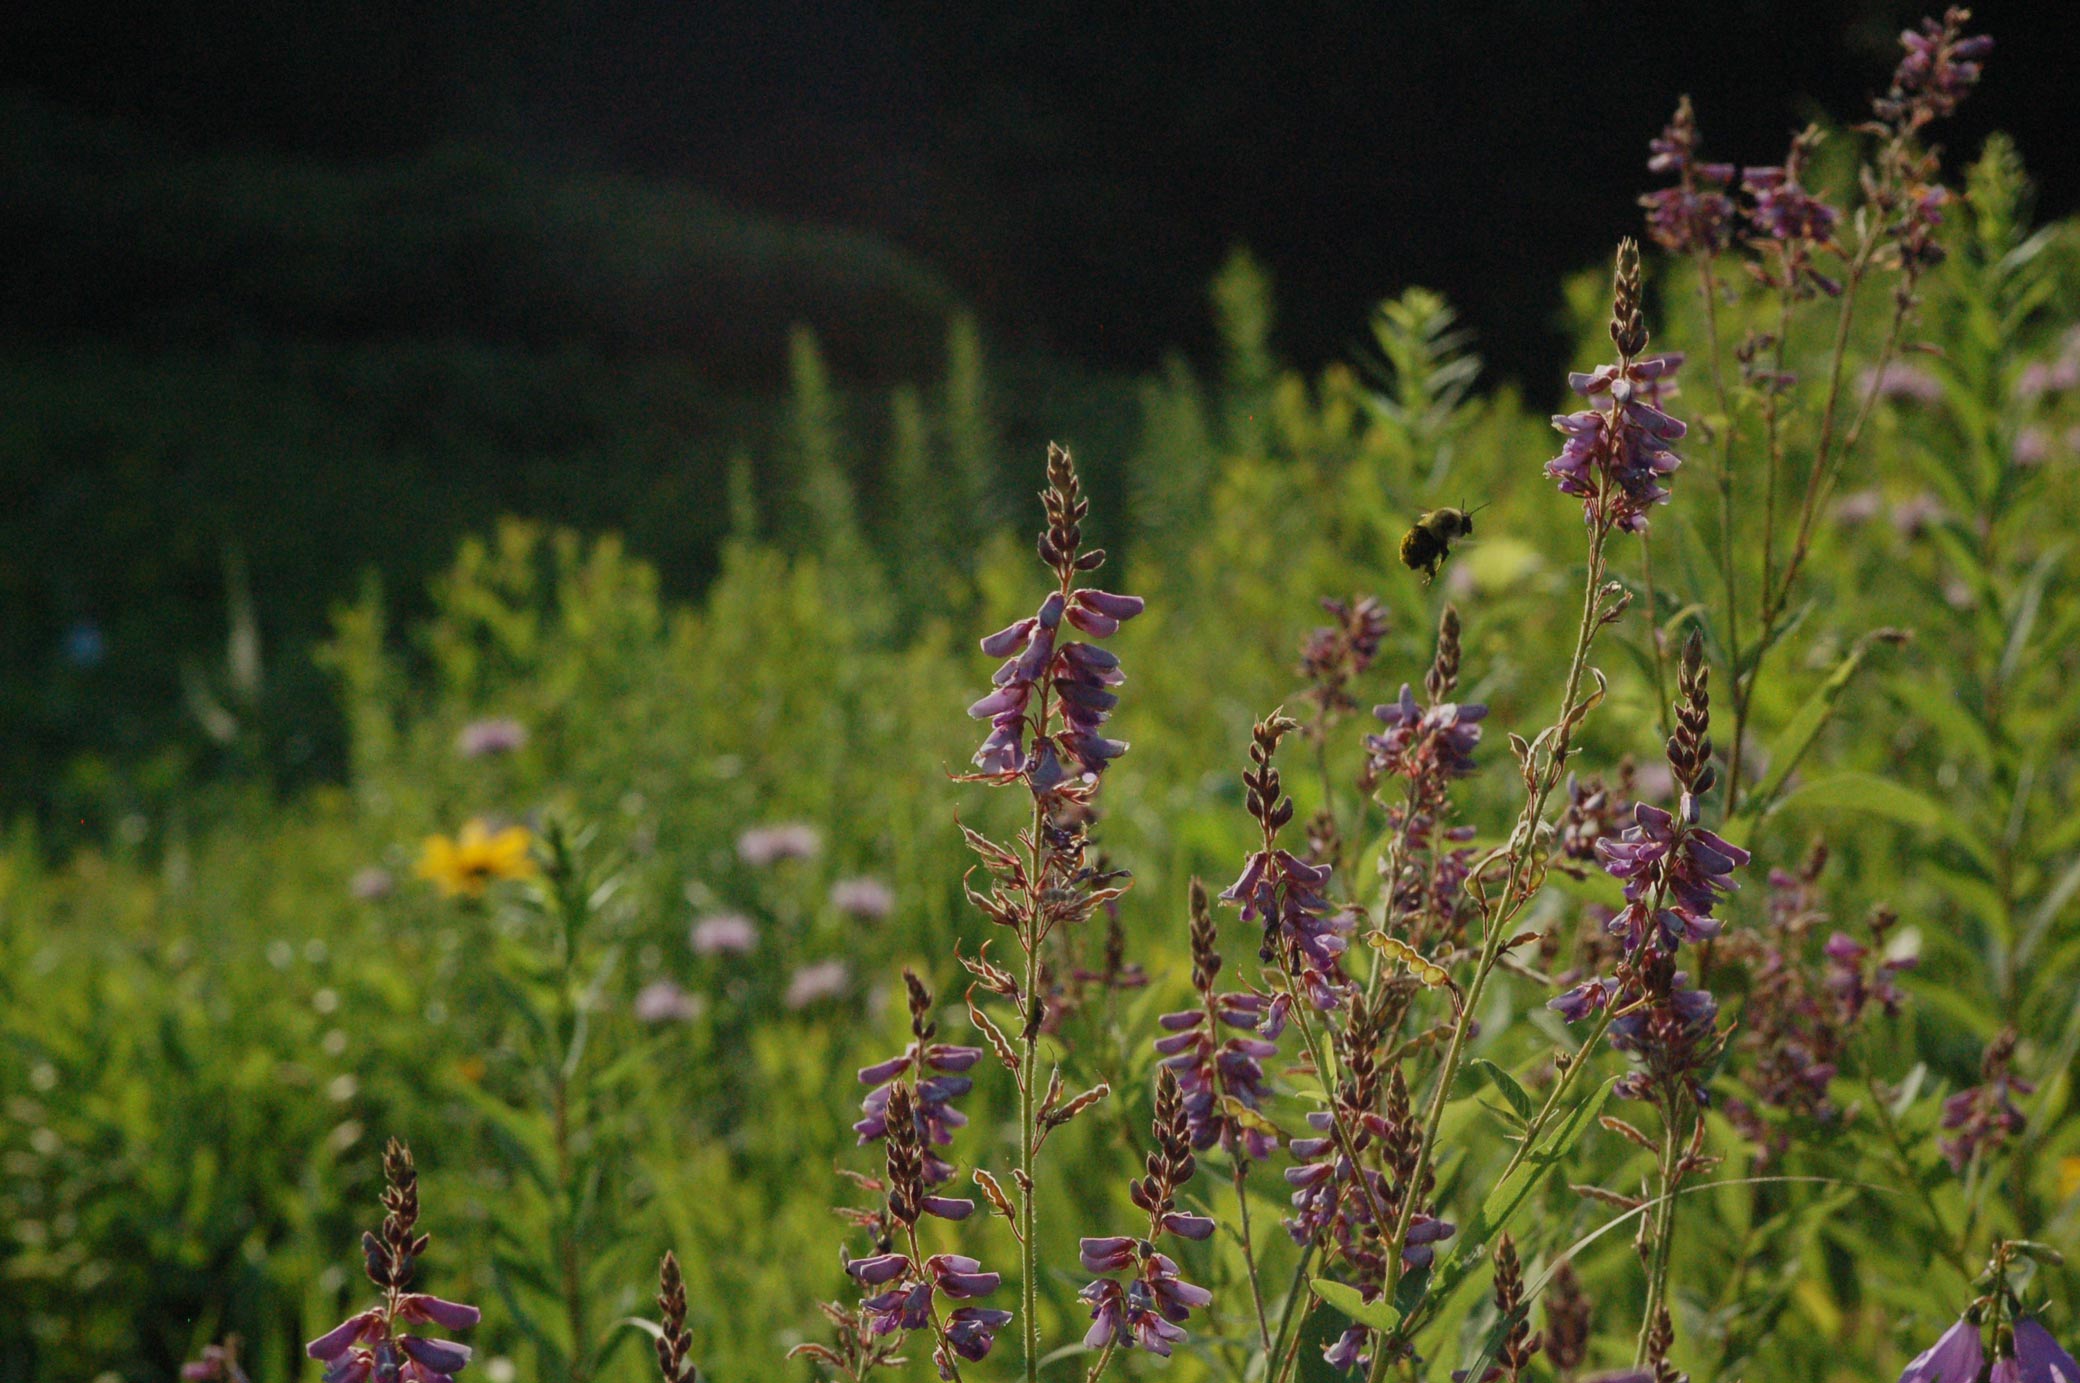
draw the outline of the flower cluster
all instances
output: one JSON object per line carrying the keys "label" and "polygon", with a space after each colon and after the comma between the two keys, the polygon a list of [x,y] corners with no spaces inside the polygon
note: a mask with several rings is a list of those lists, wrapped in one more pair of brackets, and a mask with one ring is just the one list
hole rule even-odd
{"label": "flower cluster", "polygon": [[416,1232],[419,1207],[415,1166],[408,1147],[392,1138],[384,1154],[385,1189],[381,1198],[386,1212],[380,1231],[363,1234],[366,1274],[382,1294],[381,1304],[356,1314],[305,1347],[309,1357],[326,1364],[325,1383],[448,1383],[470,1361],[471,1349],[458,1343],[402,1332],[400,1326],[432,1324],[451,1331],[475,1326],[481,1317],[478,1308],[407,1290],[430,1238]]}
{"label": "flower cluster", "polygon": [[[912,1040],[900,1054],[858,1071],[858,1080],[871,1088],[862,1103],[863,1118],[853,1125],[860,1147],[884,1139],[889,1134],[890,1101],[900,1084],[912,1098],[914,1134],[920,1148],[923,1180],[928,1187],[941,1185],[952,1177],[955,1169],[932,1150],[951,1145],[954,1130],[966,1125],[967,1117],[952,1103],[972,1090],[973,1080],[965,1074],[981,1056],[981,1048],[937,1042],[932,993],[913,972],[904,971]],[[972,1210],[972,1202],[927,1196],[922,1203],[926,1212],[957,1220]]]}
{"label": "flower cluster", "polygon": [[[1178,1263],[1155,1247],[1165,1234],[1200,1242],[1211,1236],[1216,1226],[1212,1219],[1176,1210],[1175,1194],[1196,1172],[1182,1090],[1175,1073],[1165,1067],[1159,1077],[1152,1128],[1157,1147],[1146,1158],[1147,1175],[1130,1185],[1130,1199],[1150,1216],[1147,1236],[1139,1239],[1127,1236],[1087,1237],[1080,1241],[1080,1260],[1085,1270],[1099,1275],[1078,1294],[1090,1305],[1093,1322],[1085,1338],[1085,1348],[1096,1350],[1121,1345],[1168,1357],[1185,1339],[1190,1310],[1210,1305],[1212,1293],[1181,1278]],[[1123,1283],[1115,1274],[1132,1274]]]}
{"label": "flower cluster", "polygon": [[[1181,1091],[1191,1147],[1199,1152],[1218,1144],[1235,1156],[1263,1161],[1277,1145],[1276,1129],[1264,1120],[1251,1118],[1268,1092],[1262,1061],[1275,1055],[1291,1001],[1288,995],[1269,996],[1253,991],[1216,993],[1215,982],[1222,965],[1210,903],[1203,885],[1195,877],[1190,884],[1192,979],[1201,1007],[1163,1015],[1157,1020],[1166,1035],[1154,1043],[1166,1069],[1174,1073]],[[1239,1030],[1222,1040],[1220,1028]]]}
{"label": "flower cluster", "polygon": [[1049,522],[1040,539],[1040,554],[1060,581],[1035,613],[981,640],[984,653],[1005,660],[992,678],[993,690],[968,708],[970,717],[989,721],[992,729],[972,759],[980,777],[1007,781],[1023,776],[1037,793],[1057,790],[1072,781],[1069,764],[1093,783],[1110,761],[1125,752],[1127,744],[1105,738],[1101,731],[1118,699],[1109,689],[1125,681],[1117,656],[1093,643],[1057,640],[1063,620],[1094,639],[1106,638],[1145,607],[1141,598],[1074,586],[1076,576],[1103,564],[1103,550],[1082,551],[1080,523],[1089,508],[1067,451],[1051,446],[1048,464],[1050,487],[1042,496]]}
{"label": "flower cluster", "polygon": [[1727,190],[1737,172],[1732,164],[1702,162],[1698,156],[1699,138],[1690,97],[1683,96],[1670,123],[1650,146],[1649,170],[1660,175],[1675,174],[1677,184],[1643,196],[1639,201],[1646,208],[1649,236],[1662,247],[1674,253],[1713,255],[1725,249],[1731,240],[1735,206]]}
{"label": "flower cluster", "polygon": [[1699,825],[1699,799],[1712,785],[1715,774],[1710,761],[1708,674],[1698,634],[1687,640],[1680,670],[1676,728],[1668,743],[1669,766],[1679,795],[1676,813],[1641,802],[1635,807],[1635,822],[1618,840],[1600,840],[1595,848],[1606,872],[1624,883],[1625,906],[1607,924],[1625,948],[1615,979],[1590,978],[1548,1004],[1571,1022],[1612,1004],[1621,1015],[1612,1024],[1612,1045],[1640,1057],[1645,1068],[1620,1082],[1618,1094],[1643,1099],[1680,1083],[1701,1106],[1709,1101],[1699,1074],[1716,1054],[1716,1002],[1707,990],[1687,988],[1687,975],[1674,967],[1679,945],[1717,937],[1721,926],[1713,914],[1719,899],[1735,887],[1730,875],[1749,860],[1748,853]]}
{"label": "flower cluster", "polygon": [[1940,1141],[1940,1148],[1954,1170],[1962,1172],[1982,1151],[1998,1146],[2025,1128],[2025,1117],[2014,1101],[2013,1095],[2033,1093],[2034,1084],[2011,1073],[2018,1034],[2013,1027],[2002,1030],[1987,1046],[1981,1060],[1981,1084],[1957,1092],[1944,1101],[1941,1124],[1954,1134]]}
{"label": "flower cluster", "polygon": [[[1388,1241],[1405,1197],[1416,1197],[1401,1257],[1403,1269],[1421,1268],[1433,1262],[1436,1244],[1454,1235],[1457,1226],[1423,1211],[1434,1186],[1434,1170],[1426,1169],[1415,1184],[1421,1131],[1398,1063],[1382,1082],[1378,1054],[1384,1034],[1397,1026],[1405,1010],[1406,993],[1389,986],[1370,1004],[1360,997],[1338,1042],[1344,1074],[1329,1108],[1306,1116],[1316,1136],[1291,1140],[1290,1150],[1300,1162],[1286,1171],[1295,1213],[1283,1222],[1295,1243],[1333,1249],[1363,1299],[1374,1300],[1384,1294],[1388,1277]],[[1341,1371],[1367,1365],[1374,1332],[1355,1323],[1325,1349],[1324,1360]],[[1382,1169],[1364,1165],[1365,1156],[1376,1148]]]}
{"label": "flower cluster", "polygon": [[[1543,1349],[1544,1337],[1532,1331],[1528,1319],[1528,1307],[1520,1263],[1511,1237],[1506,1233],[1499,1238],[1494,1254],[1494,1276],[1493,1299],[1498,1319],[1502,1324],[1503,1334],[1495,1355],[1496,1362],[1483,1372],[1477,1383],[1518,1383],[1531,1361]],[[1469,1376],[1465,1371],[1453,1371],[1453,1383],[1465,1383]]]}
{"label": "flower cluster", "polygon": [[1309,685],[1305,696],[1317,706],[1317,718],[1309,728],[1310,735],[1319,736],[1331,721],[1358,708],[1349,690],[1352,683],[1368,671],[1377,657],[1388,628],[1386,612],[1376,596],[1355,597],[1349,601],[1324,596],[1318,603],[1336,622],[1313,629],[1303,643],[1297,672]]}
{"label": "flower cluster", "polygon": [[1952,5],[1941,20],[1926,17],[1918,30],[1902,31],[1899,40],[1904,51],[1887,95],[1874,104],[1881,120],[1912,130],[1940,117],[1951,115],[1981,76],[1984,59],[1992,52],[1993,40],[1987,35],[1964,36],[1963,27],[1970,19],[1970,10]]}
{"label": "flower cluster", "polygon": [[1456,610],[1447,604],[1441,613],[1434,657],[1424,679],[1426,704],[1419,704],[1405,684],[1396,703],[1374,708],[1385,730],[1366,739],[1365,783],[1375,789],[1387,777],[1403,780],[1405,793],[1387,804],[1388,847],[1381,853],[1379,866],[1388,896],[1387,928],[1422,951],[1441,939],[1456,939],[1464,917],[1463,885],[1471,869],[1473,828],[1446,825],[1451,812],[1450,791],[1454,782],[1477,771],[1473,757],[1488,708],[1482,704],[1453,702],[1461,661],[1460,622]]}
{"label": "flower cluster", "polygon": [[1295,812],[1290,798],[1285,796],[1274,758],[1281,739],[1298,725],[1276,711],[1255,726],[1250,753],[1252,766],[1243,773],[1249,811],[1261,826],[1263,845],[1249,856],[1241,876],[1219,896],[1224,903],[1240,907],[1243,921],[1257,923],[1264,929],[1260,960],[1279,966],[1317,1009],[1337,1009],[1349,984],[1340,964],[1356,919],[1336,909],[1325,893],[1333,870],[1331,865],[1309,862],[1278,846],[1277,836]]}
{"label": "flower cluster", "polygon": [[1753,237],[1776,252],[1775,267],[1757,267],[1756,272],[1768,285],[1802,296],[1816,290],[1830,297],[1839,296],[1842,284],[1814,268],[1814,251],[1835,248],[1834,232],[1841,216],[1837,209],[1808,190],[1802,181],[1822,133],[1813,126],[1795,135],[1782,165],[1748,167],[1743,170],[1741,188],[1750,200],[1744,212]]}
{"label": "flower cluster", "polygon": [[[972,1361],[984,1358],[992,1348],[996,1333],[1013,1318],[1010,1311],[968,1304],[993,1293],[1001,1281],[997,1273],[984,1271],[977,1260],[958,1254],[921,1255],[914,1226],[925,1213],[959,1221],[974,1210],[971,1201],[933,1195],[924,1138],[929,1125],[910,1083],[899,1077],[877,1090],[879,1112],[860,1125],[863,1142],[869,1138],[866,1128],[878,1120],[886,1148],[886,1216],[880,1225],[888,1237],[906,1236],[909,1253],[888,1249],[864,1258],[848,1260],[844,1268],[863,1289],[880,1289],[860,1302],[860,1324],[869,1338],[929,1329],[936,1335],[934,1358],[942,1380],[956,1377],[955,1356]],[[919,1036],[913,1050],[928,1053],[928,1034]],[[941,1300],[955,1304],[943,1319],[938,1311]],[[920,987],[913,980],[913,1016]],[[902,1066],[914,1065],[916,1059],[906,1052]]]}
{"label": "flower cluster", "polygon": [[1620,357],[1617,363],[1570,375],[1570,387],[1593,405],[1590,409],[1553,417],[1553,425],[1565,438],[1560,455],[1547,463],[1545,471],[1563,493],[1583,499],[1586,523],[1639,533],[1648,528],[1647,509],[1670,498],[1662,480],[1680,467],[1681,459],[1670,447],[1685,435],[1686,426],[1658,406],[1674,393],[1673,377],[1683,360],[1682,354],[1644,355],[1648,337],[1640,304],[1643,292],[1637,246],[1627,239],[1618,253],[1612,336]]}

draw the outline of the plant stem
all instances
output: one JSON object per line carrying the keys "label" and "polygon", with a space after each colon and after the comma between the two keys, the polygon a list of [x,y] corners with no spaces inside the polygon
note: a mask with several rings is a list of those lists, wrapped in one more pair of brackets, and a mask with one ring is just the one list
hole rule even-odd
{"label": "plant stem", "polygon": [[[1406,1185],[1421,1187],[1431,1163],[1444,1110],[1459,1075],[1479,1004],[1508,935],[1508,924],[1522,905],[1516,897],[1523,888],[1546,803],[1564,770],[1583,676],[1598,624],[1598,606],[1609,526],[1600,520],[1592,525],[1580,623],[1557,719],[1546,735],[1552,736],[1544,767],[1532,766],[1532,782],[1508,846],[1508,870],[1501,893],[1490,912],[1475,973],[1455,1021],[1444,1064],[1426,1117],[1415,1161]],[[1397,1280],[1417,1195],[1403,1195],[1388,1244],[1387,1287],[1390,1294]]]}
{"label": "plant stem", "polygon": [[1272,1349],[1272,1342],[1253,1247],[1246,1189],[1247,1164],[1238,1153],[1232,1159],[1233,1180],[1238,1202],[1239,1231],[1260,1338],[1268,1365]]}
{"label": "plant stem", "polygon": [[1663,1111],[1664,1127],[1659,1166],[1659,1202],[1654,1216],[1642,1321],[1636,1347],[1634,1368],[1642,1368],[1647,1362],[1650,1340],[1664,1303],[1675,1216],[1679,1157],[1678,1112],[1681,1096],[1672,1090]]}
{"label": "plant stem", "polygon": [[1020,1123],[1020,1184],[1021,1296],[1025,1380],[1038,1383],[1040,1353],[1037,1312],[1038,1265],[1036,1235],[1037,1071],[1040,1027],[1039,994],[1041,935],[1041,838],[1045,823],[1043,806],[1036,795],[1033,814],[1026,925],[1026,959],[1021,1016]]}

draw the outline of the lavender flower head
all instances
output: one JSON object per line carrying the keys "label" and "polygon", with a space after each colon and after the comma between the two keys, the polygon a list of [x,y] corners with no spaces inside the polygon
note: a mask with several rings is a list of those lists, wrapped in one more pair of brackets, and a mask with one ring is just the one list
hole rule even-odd
{"label": "lavender flower head", "polygon": [[1593,408],[1553,418],[1553,425],[1566,438],[1561,453],[1544,467],[1563,493],[1582,498],[1587,524],[1643,533],[1648,528],[1647,509],[1670,499],[1662,481],[1682,465],[1671,445],[1685,436],[1686,426],[1658,406],[1673,390],[1673,375],[1683,361],[1682,354],[1644,355],[1648,337],[1641,309],[1642,286],[1637,245],[1626,239],[1618,252],[1612,335],[1620,356],[1618,362],[1587,373],[1570,374],[1570,387],[1590,401]]}
{"label": "lavender flower head", "polygon": [[1041,494],[1048,521],[1039,541],[1040,558],[1055,572],[1058,584],[1035,613],[981,640],[984,653],[1005,660],[992,678],[993,690],[968,708],[970,717],[988,721],[992,728],[973,758],[978,778],[1002,782],[1024,779],[1035,793],[1087,796],[1110,761],[1129,747],[1100,733],[1119,699],[1111,689],[1126,680],[1117,656],[1095,643],[1059,639],[1063,621],[1095,640],[1107,638],[1145,607],[1142,599],[1074,585],[1078,576],[1103,564],[1103,550],[1082,551],[1080,523],[1089,510],[1068,452],[1051,445],[1048,462],[1049,489]]}
{"label": "lavender flower head", "polygon": [[407,1290],[428,1239],[415,1231],[419,1210],[415,1169],[409,1149],[393,1138],[385,1149],[384,1166],[386,1185],[382,1198],[386,1213],[380,1231],[363,1234],[366,1273],[382,1294],[381,1303],[351,1317],[305,1347],[309,1356],[327,1365],[323,1383],[448,1383],[471,1359],[471,1349],[455,1342],[401,1332],[400,1325],[433,1325],[451,1331],[473,1327],[480,1319],[478,1308]]}
{"label": "lavender flower head", "polygon": [[698,996],[690,994],[671,980],[659,979],[643,987],[633,999],[632,1012],[638,1021],[648,1024],[675,1022],[689,1022],[699,1017],[702,1007]]}
{"label": "lavender flower head", "polygon": [[[1153,1124],[1156,1147],[1146,1158],[1147,1175],[1130,1185],[1130,1199],[1150,1216],[1145,1238],[1123,1236],[1087,1237],[1080,1242],[1080,1260],[1085,1270],[1099,1275],[1078,1293],[1090,1305],[1093,1322],[1083,1342],[1092,1351],[1120,1345],[1167,1357],[1188,1337],[1184,1327],[1193,1309],[1209,1306],[1212,1293],[1181,1278],[1178,1264],[1156,1247],[1165,1234],[1196,1241],[1210,1238],[1216,1226],[1212,1219],[1176,1210],[1175,1194],[1196,1172],[1180,1082],[1167,1067],[1159,1077]],[[1113,1274],[1131,1274],[1124,1282]]]}
{"label": "lavender flower head", "polygon": [[782,999],[789,1010],[799,1011],[812,1005],[841,995],[850,981],[850,970],[842,960],[828,959],[799,967],[791,975]]}
{"label": "lavender flower head", "polygon": [[698,918],[689,932],[689,946],[699,956],[749,952],[756,947],[758,936],[757,927],[749,917],[735,913],[721,913]]}
{"label": "lavender flower head", "polygon": [[523,723],[508,717],[480,719],[466,725],[457,733],[456,752],[466,759],[479,759],[506,755],[516,751],[528,742],[528,733]]}
{"label": "lavender flower head", "polygon": [[739,857],[746,865],[756,868],[766,868],[785,860],[813,858],[821,850],[821,835],[813,826],[798,822],[782,822],[750,828],[739,835],[736,848]]}
{"label": "lavender flower head", "polygon": [[248,1383],[248,1378],[238,1361],[239,1339],[234,1335],[221,1344],[212,1344],[205,1347],[199,1359],[183,1364],[179,1375],[184,1383]]}
{"label": "lavender flower head", "polygon": [[881,880],[867,876],[842,878],[833,884],[830,891],[831,905],[840,912],[861,921],[880,921],[892,913],[895,903],[893,891]]}
{"label": "lavender flower head", "polygon": [[1982,75],[1983,63],[1994,47],[1992,38],[1985,35],[1965,36],[1962,31],[1972,14],[1969,9],[1952,5],[1941,20],[1926,17],[1918,30],[1903,31],[1898,38],[1904,52],[1887,95],[1874,104],[1881,119],[1912,131],[1937,118],[1952,114]]}

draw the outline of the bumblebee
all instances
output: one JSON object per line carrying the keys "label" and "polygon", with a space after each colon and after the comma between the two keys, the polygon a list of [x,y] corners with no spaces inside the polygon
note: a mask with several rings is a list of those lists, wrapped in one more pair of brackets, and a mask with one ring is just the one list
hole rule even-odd
{"label": "bumblebee", "polygon": [[1400,558],[1409,569],[1423,573],[1425,586],[1429,585],[1450,553],[1452,543],[1473,534],[1472,516],[1480,506],[1472,510],[1448,507],[1425,512],[1405,534],[1400,545]]}

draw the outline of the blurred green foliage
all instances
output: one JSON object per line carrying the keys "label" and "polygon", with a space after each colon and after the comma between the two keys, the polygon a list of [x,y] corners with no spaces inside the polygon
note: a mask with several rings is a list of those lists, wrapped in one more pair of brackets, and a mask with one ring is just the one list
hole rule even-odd
{"label": "blurred green foliage", "polygon": [[[814,335],[797,332],[780,428],[716,456],[696,505],[726,541],[703,596],[677,603],[623,538],[508,519],[469,537],[406,619],[378,587],[336,605],[317,672],[268,663],[260,704],[283,677],[329,677],[347,762],[342,783],[283,790],[254,775],[135,803],[137,826],[65,853],[19,826],[0,859],[0,1375],[161,1380],[210,1338],[240,1332],[260,1383],[303,1376],[294,1349],[359,1300],[354,1243],[373,1211],[381,1139],[408,1138],[423,1170],[429,1289],[486,1306],[478,1357],[540,1379],[589,1351],[612,1379],[643,1376],[644,1350],[612,1347],[667,1245],[685,1263],[700,1363],[719,1380],[806,1376],[779,1355],[819,1328],[814,1301],[841,1293],[838,1167],[876,1169],[850,1146],[855,1068],[901,1047],[900,965],[914,966],[950,1002],[983,925],[964,904],[956,816],[1008,832],[1007,805],[950,782],[979,736],[960,711],[988,679],[972,638],[1030,610],[1039,581],[1027,547],[1038,451],[1006,470],[1003,449],[1056,406],[1098,498],[1093,526],[1127,555],[1109,583],[1150,601],[1114,643],[1130,676],[1114,727],[1134,749],[1108,776],[1102,842],[1139,880],[1122,907],[1128,950],[1154,983],[1078,1013],[1064,1078],[1118,1094],[1060,1136],[1042,1210],[1043,1262],[1070,1264],[1078,1235],[1115,1229],[1149,1097],[1151,1017],[1184,991],[1184,881],[1226,882],[1253,838],[1236,777],[1251,720],[1296,693],[1295,653],[1323,595],[1379,594],[1391,623],[1369,698],[1419,679],[1444,598],[1465,616],[1464,696],[1495,708],[1464,813],[1491,843],[1516,800],[1501,731],[1548,716],[1578,578],[1580,514],[1540,473],[1554,434],[1508,390],[1482,390],[1445,304],[1414,291],[1380,309],[1377,358],[1303,379],[1270,352],[1271,288],[1238,256],[1214,290],[1227,355],[1213,380],[1177,360],[1135,389],[1019,388],[957,322],[941,383],[898,387],[870,412],[842,407]],[[1675,1275],[1693,1377],[1889,1378],[1970,1296],[1929,1217],[1979,1252],[1996,1230],[2080,1248],[2080,1123],[2068,1115],[2080,1038],[2079,618],[2069,548],[2080,511],[2076,394],[2018,388],[2028,368],[2076,356],[2072,227],[2027,231],[2019,169],[1996,147],[1926,309],[1936,395],[1885,402],[1810,567],[1810,597],[1755,711],[1771,810],[1741,825],[1758,863],[1728,922],[1753,927],[1767,906],[1763,875],[1828,840],[1827,907],[1844,923],[1887,901],[1922,954],[1909,1006],[1838,1079],[1841,1125],[1802,1128],[1771,1173],[1825,1180],[1715,1187],[1687,1204]],[[480,903],[444,901],[411,875],[421,839],[481,816],[585,833],[585,963],[569,962],[513,884]],[[1934,1150],[1940,1096],[1974,1082],[1981,1046],[2006,1022],[2020,1026],[2029,1126],[1997,1171],[1961,1182]],[[455,405],[454,446],[498,450],[570,492],[581,516],[645,511],[542,443],[537,412],[582,407],[550,383],[598,364],[541,361],[501,414]],[[1598,657],[1612,689],[1581,745],[1587,772],[1659,752],[1649,621],[1632,616]],[[1697,448],[1655,526],[1661,626],[1709,591],[1712,462]],[[1563,1183],[1638,1184],[1651,1160],[1621,1139],[1591,1133],[1567,1175],[1541,1182],[1525,1257],[1550,1256],[1612,1216]],[[355,443],[367,409],[322,402],[293,362],[275,362],[308,411],[272,415],[254,447],[297,458]],[[1536,985],[1506,981],[1483,1025],[1481,1055],[1528,1078],[1556,1031]],[[1493,505],[1431,591],[1399,567],[1395,545],[1417,510],[1460,501]],[[542,1119],[580,1012],[587,1028],[585,1132],[567,1134],[568,1174],[545,1174]],[[1582,1255],[1605,1330],[1629,1336],[1639,1270],[1622,1231]],[[1500,1125],[1471,1097],[1447,1111],[1447,1183],[1490,1173],[1504,1154]],[[1217,1242],[1187,1266],[1220,1299],[1204,1348],[1247,1333],[1236,1254]],[[1008,1086],[981,1079],[958,1156],[1004,1170]],[[735,848],[744,829],[789,820],[817,827],[819,852],[761,867]],[[234,618],[231,655],[195,675],[240,740],[244,638]],[[63,368],[27,398],[144,386],[106,359]],[[829,887],[862,873],[890,883],[896,910],[879,922],[842,914]],[[759,928],[749,954],[695,952],[688,926],[727,911]],[[1056,1272],[1042,1286],[1045,1338],[1081,1336],[1076,1279]],[[488,715],[516,719],[527,742],[504,755],[458,754],[462,727]],[[582,1242],[586,1341],[570,1339],[554,1263]],[[428,530],[404,473],[370,501],[403,542]],[[1662,346],[1696,338],[1694,296],[1680,274],[1662,283]],[[1611,884],[1559,884],[1535,920],[1568,931]],[[1470,1291],[1434,1337],[1448,1367],[1487,1324]],[[690,1018],[639,1022],[635,994],[667,979],[697,1000]],[[791,1005],[794,973],[827,960],[846,967],[837,993]],[[1600,353],[1602,276],[1574,290],[1585,357]],[[620,417],[652,417],[660,394],[612,370]],[[1014,1256],[1002,1225],[977,1219],[958,1232],[1000,1266]],[[1856,641],[1881,626],[1913,635],[1835,679]],[[273,483],[268,523],[296,530],[298,486]],[[1138,416],[1138,441],[1090,445],[1097,419]],[[259,534],[233,530],[255,590],[268,586]],[[2043,1270],[2068,1325],[2080,1307],[2072,1270]],[[1749,1169],[1739,1134],[1714,1117],[1730,1180]],[[753,455],[761,485],[723,484],[729,454]],[[1276,1219],[1283,1185],[1258,1182],[1260,1226]],[[1264,1231],[1274,1279],[1292,1268],[1291,1246]],[[1348,725],[1329,771],[1348,773],[1359,729]],[[1303,818],[1321,792],[1294,770]],[[1254,939],[1223,928],[1237,962]]]}

